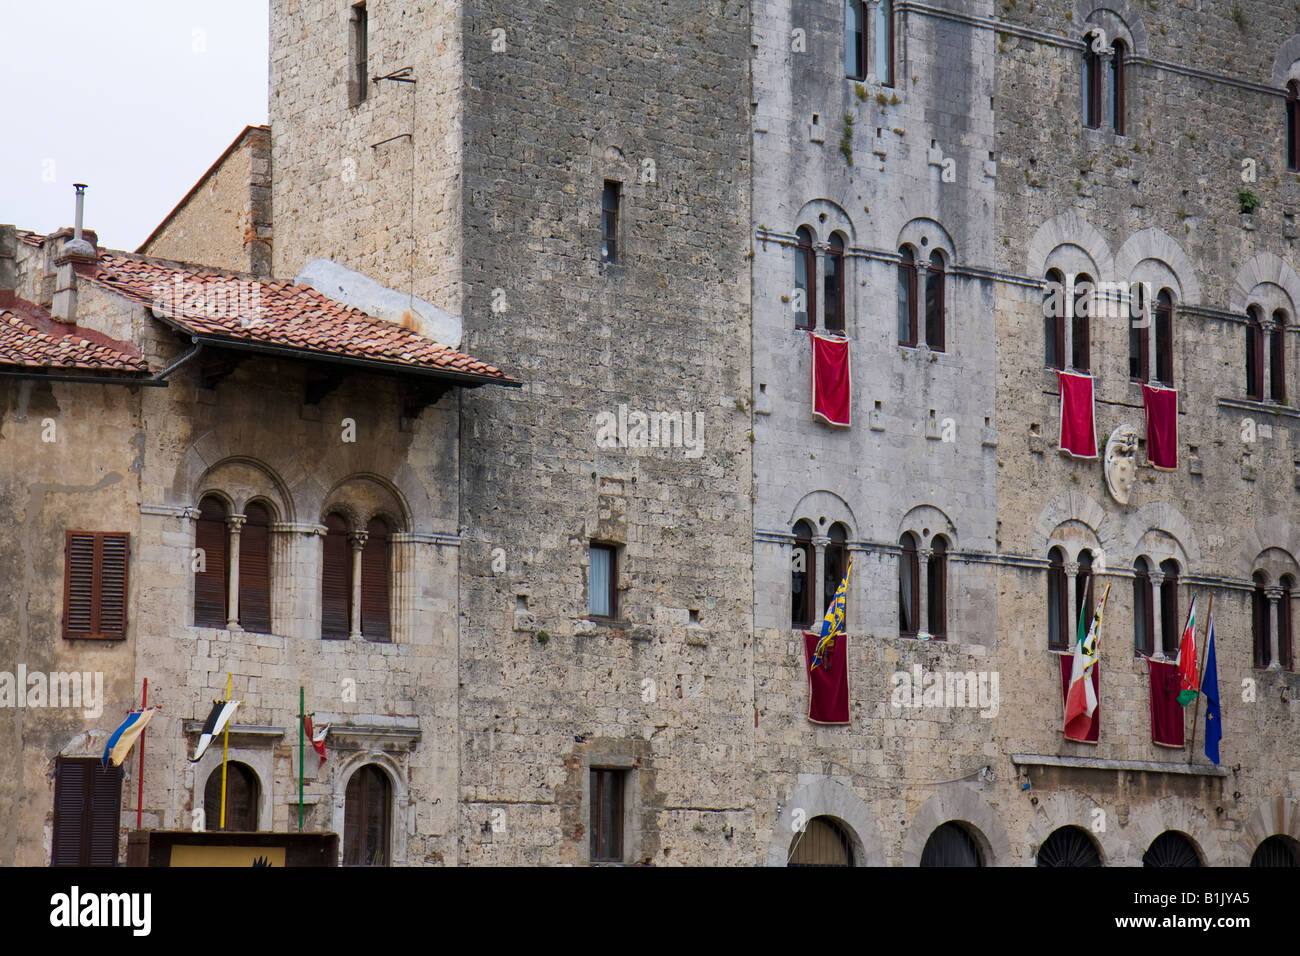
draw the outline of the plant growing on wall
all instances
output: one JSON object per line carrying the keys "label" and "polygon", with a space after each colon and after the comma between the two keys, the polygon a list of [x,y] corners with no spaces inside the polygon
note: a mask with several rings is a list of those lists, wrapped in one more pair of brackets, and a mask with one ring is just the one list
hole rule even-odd
{"label": "plant growing on wall", "polygon": [[852,150],[853,116],[847,113],[843,116],[844,124],[839,147],[840,152],[844,156],[846,165],[853,166]]}
{"label": "plant growing on wall", "polygon": [[1249,189],[1243,189],[1238,192],[1239,210],[1241,214],[1252,214],[1261,204],[1260,198]]}

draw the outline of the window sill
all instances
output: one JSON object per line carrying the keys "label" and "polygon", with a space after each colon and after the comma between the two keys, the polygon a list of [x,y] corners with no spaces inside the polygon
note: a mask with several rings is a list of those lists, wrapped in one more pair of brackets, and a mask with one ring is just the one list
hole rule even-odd
{"label": "window sill", "polygon": [[1288,405],[1279,404],[1268,400],[1227,398],[1221,397],[1216,400],[1220,407],[1252,411],[1263,414],[1300,419],[1300,411]]}

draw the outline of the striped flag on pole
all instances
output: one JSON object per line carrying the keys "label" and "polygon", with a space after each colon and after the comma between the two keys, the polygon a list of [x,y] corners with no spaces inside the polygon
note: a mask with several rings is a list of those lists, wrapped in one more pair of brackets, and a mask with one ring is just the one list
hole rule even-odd
{"label": "striped flag on pole", "polygon": [[153,715],[161,707],[153,707],[145,709],[131,711],[124,720],[109,737],[102,760],[102,766],[106,770],[111,766],[120,766],[123,762],[134,744],[144,730]]}
{"label": "striped flag on pole", "polygon": [[236,709],[242,700],[217,700],[213,702],[213,707],[205,722],[195,753],[189,762],[198,762],[215,736],[221,733],[233,717]]}

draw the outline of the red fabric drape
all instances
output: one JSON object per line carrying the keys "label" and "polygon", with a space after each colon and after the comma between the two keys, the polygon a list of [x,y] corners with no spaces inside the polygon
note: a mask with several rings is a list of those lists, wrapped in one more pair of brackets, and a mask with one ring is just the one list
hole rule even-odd
{"label": "red fabric drape", "polygon": [[1181,687],[1179,669],[1175,663],[1160,661],[1148,658],[1150,685],[1151,740],[1158,745],[1181,748],[1185,745],[1184,728],[1184,711],[1177,698]]}
{"label": "red fabric drape", "polygon": [[850,724],[847,658],[847,637],[841,633],[834,638],[834,646],[826,656],[826,660],[814,670],[810,667],[820,636],[804,631],[805,655],[805,669],[808,676],[809,692],[809,706],[808,717],[813,723],[828,724]]}
{"label": "red fabric drape", "polygon": [[850,425],[851,394],[849,344],[847,339],[821,336],[815,333],[809,333],[812,344],[813,415],[829,424],[846,427]]}
{"label": "red fabric drape", "polygon": [[1058,371],[1058,380],[1061,398],[1060,409],[1060,449],[1077,458],[1094,459],[1098,457],[1097,450],[1093,395],[1093,380],[1091,375],[1071,373]]}
{"label": "red fabric drape", "polygon": [[1178,464],[1177,413],[1178,409],[1177,390],[1170,388],[1154,388],[1146,384],[1142,387],[1147,423],[1147,456],[1153,467],[1160,470],[1177,470]]}
{"label": "red fabric drape", "polygon": [[[1095,694],[1098,702],[1093,714],[1091,725],[1087,734],[1081,738],[1067,738],[1078,742],[1097,743],[1099,739],[1100,716],[1101,710],[1101,698],[1099,684],[1099,675],[1100,665],[1099,660],[1092,668],[1091,677]],[[1061,676],[1061,696],[1063,709],[1068,696],[1073,667],[1073,653],[1058,654]]]}

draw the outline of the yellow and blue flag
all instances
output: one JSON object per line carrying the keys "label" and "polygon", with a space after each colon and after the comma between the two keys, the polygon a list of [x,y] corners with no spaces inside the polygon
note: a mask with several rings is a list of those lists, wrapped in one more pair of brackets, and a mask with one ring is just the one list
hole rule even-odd
{"label": "yellow and blue flag", "polygon": [[820,665],[824,666],[825,658],[834,647],[834,639],[837,634],[843,633],[846,613],[847,588],[852,568],[852,558],[850,557],[842,580],[836,591],[830,607],[827,611],[823,620],[819,640],[809,669],[815,669]]}

